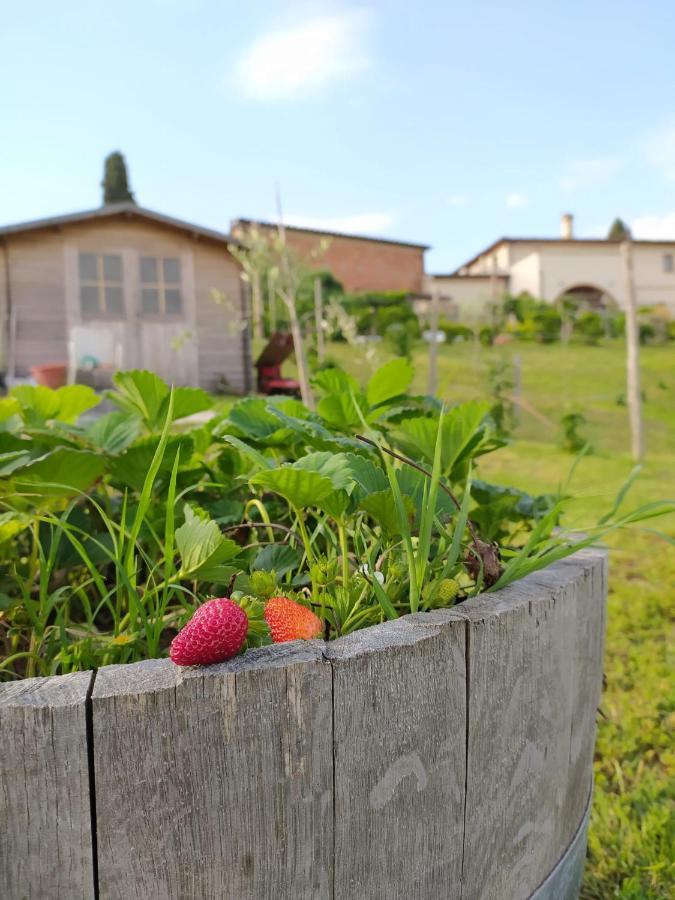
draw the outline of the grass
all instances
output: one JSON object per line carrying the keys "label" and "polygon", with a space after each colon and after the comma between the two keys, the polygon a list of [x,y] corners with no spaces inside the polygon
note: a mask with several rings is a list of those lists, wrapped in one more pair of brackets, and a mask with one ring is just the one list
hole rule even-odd
{"label": "grass", "polygon": [[[601,703],[595,765],[595,794],[582,899],[664,900],[672,895],[675,826],[672,735],[675,731],[675,691],[673,685],[673,614],[675,595],[675,553],[672,547],[647,533],[628,532],[611,538],[609,614],[605,663],[606,686]],[[522,411],[513,444],[481,463],[480,476],[533,491],[545,490],[564,482],[573,458],[560,448],[560,418],[565,412],[582,411],[589,422],[584,431],[595,450],[578,468],[572,487],[576,497],[570,516],[581,523],[601,503],[606,507],[631,469],[627,411],[620,401],[624,391],[624,346],[617,342],[599,347],[521,344],[498,350],[459,345],[439,349],[439,394],[450,403],[486,395],[489,386],[486,371],[489,362],[519,354],[522,368],[522,397],[529,409]],[[675,496],[675,345],[644,347],[641,355],[647,461],[630,495],[633,504]],[[342,343],[330,346],[329,354],[359,378],[375,363]],[[427,349],[422,347],[415,354],[418,391],[427,391]],[[675,520],[659,522],[659,527],[675,536]],[[377,361],[382,362],[387,352],[377,348]]]}

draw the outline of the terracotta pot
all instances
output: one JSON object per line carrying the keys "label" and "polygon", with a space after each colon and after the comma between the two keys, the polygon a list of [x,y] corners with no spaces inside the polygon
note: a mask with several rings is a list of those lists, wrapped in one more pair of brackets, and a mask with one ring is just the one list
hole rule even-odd
{"label": "terracotta pot", "polygon": [[41,385],[54,389],[58,388],[65,385],[67,381],[67,365],[58,363],[35,366],[31,367],[31,373],[37,382]]}

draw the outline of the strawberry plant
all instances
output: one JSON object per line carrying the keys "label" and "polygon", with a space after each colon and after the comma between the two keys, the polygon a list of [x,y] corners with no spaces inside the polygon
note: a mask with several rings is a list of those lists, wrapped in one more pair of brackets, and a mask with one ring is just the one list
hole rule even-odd
{"label": "strawberry plant", "polygon": [[0,679],[56,674],[168,655],[180,664],[214,662],[246,648],[276,641],[321,636],[330,639],[407,613],[451,605],[479,592],[496,590],[619,529],[673,510],[673,503],[654,503],[623,513],[629,482],[612,508],[595,523],[575,523],[576,531],[564,528],[569,487],[537,497],[479,479],[482,456],[499,451],[506,443],[486,404],[475,401],[444,408],[433,398],[410,394],[413,371],[406,360],[387,362],[364,386],[336,367],[317,372],[311,384],[317,400],[315,411],[291,397],[246,397],[199,425],[188,417],[212,406],[203,390],[170,387],[151,372],[119,372],[108,398],[115,411],[96,417],[100,398],[88,388],[16,388],[0,402]]}

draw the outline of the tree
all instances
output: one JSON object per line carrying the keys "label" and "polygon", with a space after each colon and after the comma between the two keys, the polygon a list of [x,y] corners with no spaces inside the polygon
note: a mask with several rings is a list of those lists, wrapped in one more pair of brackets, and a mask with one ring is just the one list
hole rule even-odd
{"label": "tree", "polygon": [[621,218],[616,218],[610,228],[607,240],[615,242],[621,242],[631,237],[631,232],[628,226],[625,224]]}
{"label": "tree", "polygon": [[106,157],[104,165],[104,177],[101,185],[103,189],[103,205],[126,202],[136,203],[134,196],[129,187],[126,164],[123,154],[116,150]]}

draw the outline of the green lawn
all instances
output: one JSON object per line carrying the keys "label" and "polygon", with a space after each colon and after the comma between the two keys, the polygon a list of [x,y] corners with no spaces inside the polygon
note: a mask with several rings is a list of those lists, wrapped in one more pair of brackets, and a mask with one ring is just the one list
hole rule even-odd
{"label": "green lawn", "polygon": [[[611,540],[609,615],[605,667],[607,686],[600,706],[606,718],[600,718],[595,769],[596,786],[587,865],[582,895],[583,900],[672,898],[674,844],[673,734],[675,730],[675,690],[673,684],[672,624],[675,593],[675,549],[646,533],[626,532]],[[513,444],[481,463],[481,476],[536,491],[554,488],[565,479],[573,458],[559,448],[560,418],[567,411],[582,411],[589,422],[586,432],[596,451],[582,462],[571,484],[577,498],[569,516],[581,525],[601,506],[606,507],[633,466],[626,452],[629,444],[626,407],[616,402],[624,391],[623,348],[619,343],[598,347],[517,344],[498,350],[459,345],[439,349],[439,389],[449,403],[486,395],[488,362],[520,354],[522,370],[522,397],[531,411],[522,413]],[[647,463],[628,499],[634,504],[675,495],[675,345],[643,348],[642,357]],[[330,346],[330,355],[361,379],[387,355],[379,348],[372,359],[343,344]],[[418,391],[427,391],[427,349],[422,347],[415,355]],[[675,519],[660,521],[656,526],[675,536]]]}

